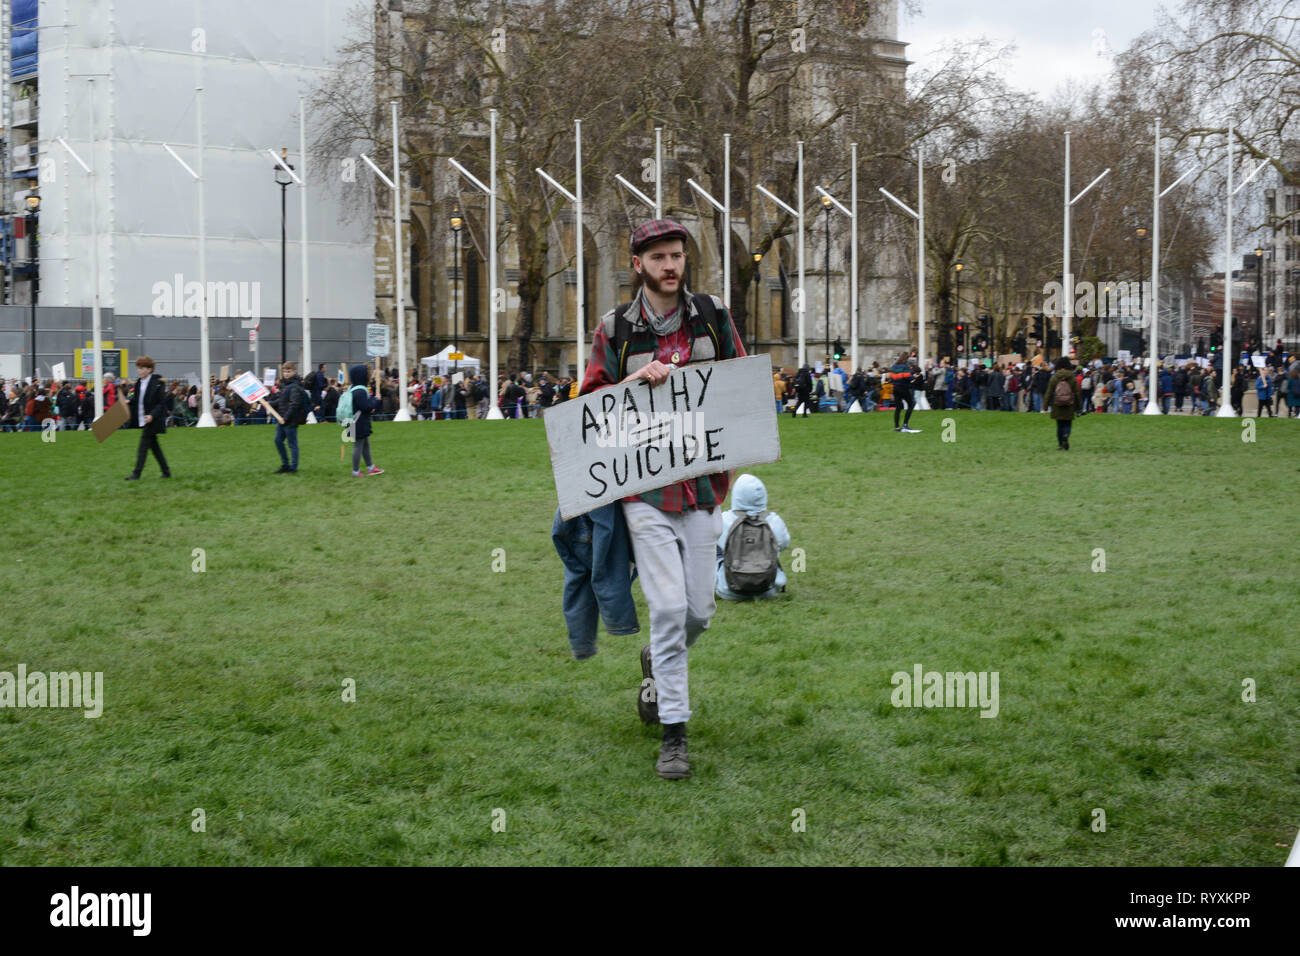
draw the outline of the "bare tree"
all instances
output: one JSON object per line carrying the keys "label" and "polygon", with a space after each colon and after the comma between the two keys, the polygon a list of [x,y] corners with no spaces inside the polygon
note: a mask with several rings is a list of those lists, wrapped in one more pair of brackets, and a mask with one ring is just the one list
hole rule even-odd
{"label": "bare tree", "polygon": [[[637,70],[623,70],[626,36],[643,12],[641,0],[543,0],[528,4],[481,3],[470,0],[407,0],[400,28],[386,30],[383,13],[376,14],[375,26],[339,52],[341,71],[312,101],[327,118],[317,146],[328,154],[341,155],[362,142],[384,156],[390,138],[376,105],[386,91],[401,101],[404,165],[428,184],[447,180],[446,159],[453,156],[480,172],[488,168],[487,112],[494,107],[499,112],[498,190],[506,221],[498,236],[498,246],[513,244],[519,257],[518,310],[505,367],[514,371],[526,366],[545,280],[555,273],[550,254],[555,206],[548,202],[535,168],[572,168],[574,119],[600,134],[584,139],[584,168],[594,174],[613,145],[644,120]],[[467,212],[479,203],[478,196],[469,196]]]}

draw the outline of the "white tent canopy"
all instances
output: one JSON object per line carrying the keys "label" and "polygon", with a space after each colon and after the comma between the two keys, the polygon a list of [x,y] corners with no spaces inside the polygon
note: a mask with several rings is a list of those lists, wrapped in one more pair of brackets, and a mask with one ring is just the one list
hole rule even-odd
{"label": "white tent canopy", "polygon": [[477,358],[467,355],[457,362],[447,357],[453,352],[453,347],[449,346],[435,355],[422,358],[420,363],[424,366],[430,366],[435,374],[443,375],[457,370],[471,374],[477,374],[480,370],[480,362]]}

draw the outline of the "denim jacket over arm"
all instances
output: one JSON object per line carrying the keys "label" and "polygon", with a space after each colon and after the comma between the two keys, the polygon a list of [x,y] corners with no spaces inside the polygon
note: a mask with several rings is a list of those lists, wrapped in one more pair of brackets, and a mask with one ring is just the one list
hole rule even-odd
{"label": "denim jacket over arm", "polygon": [[563,608],[573,655],[578,661],[595,655],[598,616],[611,635],[633,634],[640,630],[631,590],[634,573],[630,543],[621,503],[616,501],[566,521],[562,519],[557,508],[552,531],[553,542],[565,569]]}

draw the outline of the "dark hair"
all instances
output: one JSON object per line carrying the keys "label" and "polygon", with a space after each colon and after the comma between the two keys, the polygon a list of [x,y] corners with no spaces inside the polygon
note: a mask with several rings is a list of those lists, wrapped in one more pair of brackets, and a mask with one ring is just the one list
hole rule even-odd
{"label": "dark hair", "polygon": [[1054,367],[1058,370],[1072,370],[1074,367],[1067,356],[1059,356],[1054,362]]}
{"label": "dark hair", "polygon": [[908,364],[911,357],[911,351],[904,351],[899,354],[895,364]]}

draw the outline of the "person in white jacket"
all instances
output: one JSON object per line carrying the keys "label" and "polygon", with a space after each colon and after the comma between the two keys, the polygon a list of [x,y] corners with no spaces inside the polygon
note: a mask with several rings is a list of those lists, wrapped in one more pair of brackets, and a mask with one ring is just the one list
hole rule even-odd
{"label": "person in white jacket", "polygon": [[[715,590],[718,597],[735,601],[750,600],[756,597],[764,599],[774,597],[785,590],[787,578],[784,571],[778,563],[775,584],[767,591],[758,595],[736,594],[728,588],[722,559],[728,534],[742,513],[757,515],[767,510],[767,491],[762,481],[753,474],[739,475],[731,492],[731,509],[722,513],[723,529],[717,541],[717,563],[715,581]],[[767,513],[766,521],[776,538],[778,553],[790,549],[791,536],[782,518],[777,513]]]}

